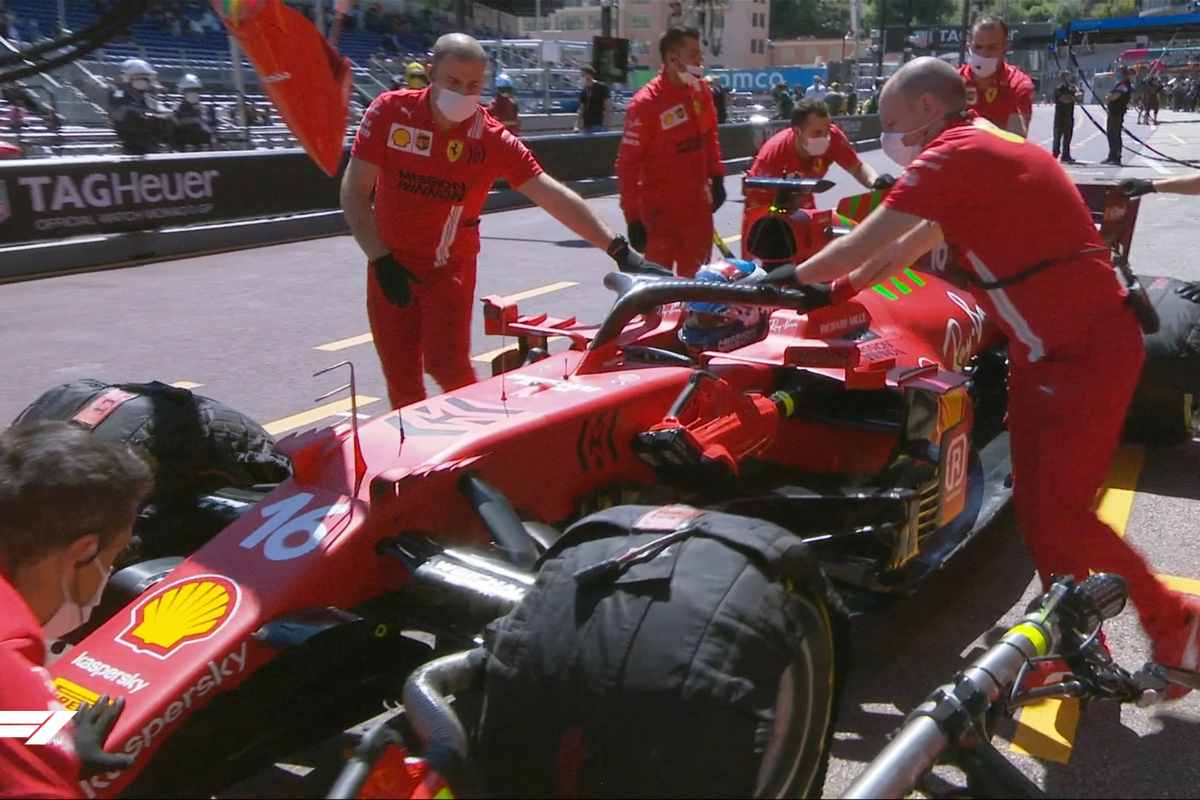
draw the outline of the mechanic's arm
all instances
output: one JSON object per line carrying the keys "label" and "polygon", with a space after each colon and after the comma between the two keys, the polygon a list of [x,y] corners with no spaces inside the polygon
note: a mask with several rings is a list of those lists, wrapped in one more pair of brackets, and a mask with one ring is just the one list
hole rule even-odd
{"label": "mechanic's arm", "polygon": [[566,227],[593,245],[606,251],[616,235],[592,210],[579,195],[545,173],[541,173],[515,188],[547,212]]}
{"label": "mechanic's arm", "polygon": [[369,260],[373,260],[391,252],[381,238],[372,208],[372,195],[379,172],[378,166],[362,159],[351,157],[340,186],[340,202],[347,224],[358,244]]}
{"label": "mechanic's arm", "polygon": [[1183,176],[1152,180],[1153,191],[1161,193],[1169,193],[1187,195],[1200,195],[1200,173],[1189,176]]}
{"label": "mechanic's arm", "polygon": [[1017,112],[1010,115],[1006,128],[1010,131],[1027,138],[1033,110],[1034,89],[1031,81],[1026,80],[1016,89],[1017,99]]}
{"label": "mechanic's arm", "polygon": [[[801,283],[817,283],[828,282],[847,275],[857,268],[868,263],[876,255],[913,231],[922,222],[922,218],[882,206],[868,216],[866,220],[845,237],[833,242],[796,267],[796,282]],[[851,279],[852,286],[858,288],[860,284]]]}
{"label": "mechanic's arm", "polygon": [[856,166],[847,170],[861,185],[871,190],[879,176],[879,174],[871,166],[864,161],[860,160]]}
{"label": "mechanic's arm", "polygon": [[888,245],[850,273],[849,278],[851,286],[861,288],[888,277],[893,273],[911,265],[921,257],[942,243],[944,236],[938,223],[922,219],[914,229],[894,242]]}

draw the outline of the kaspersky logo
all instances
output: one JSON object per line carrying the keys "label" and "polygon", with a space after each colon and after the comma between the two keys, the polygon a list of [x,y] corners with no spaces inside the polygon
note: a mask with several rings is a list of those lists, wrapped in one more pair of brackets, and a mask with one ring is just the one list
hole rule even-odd
{"label": "kaspersky logo", "polygon": [[115,640],[135,652],[163,660],[187,645],[209,639],[217,633],[236,612],[240,601],[240,588],[232,580],[220,575],[207,574],[188,577],[162,587],[136,604],[130,612],[130,622]]}

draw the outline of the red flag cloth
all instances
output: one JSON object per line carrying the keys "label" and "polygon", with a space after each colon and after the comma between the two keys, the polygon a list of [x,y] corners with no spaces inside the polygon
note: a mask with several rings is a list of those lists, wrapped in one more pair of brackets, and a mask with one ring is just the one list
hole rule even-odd
{"label": "red flag cloth", "polygon": [[213,0],[213,4],[255,68],[268,95],[283,119],[310,157],[329,175],[335,175],[342,159],[352,77],[350,61],[334,50],[314,25],[301,14],[285,6],[281,0],[268,0],[254,4],[230,4],[225,0]]}

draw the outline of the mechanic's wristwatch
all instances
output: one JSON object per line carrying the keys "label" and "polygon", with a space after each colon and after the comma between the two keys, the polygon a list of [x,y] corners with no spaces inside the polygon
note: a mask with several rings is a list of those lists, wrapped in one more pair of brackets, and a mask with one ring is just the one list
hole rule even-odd
{"label": "mechanic's wristwatch", "polygon": [[605,251],[609,256],[619,263],[623,263],[624,255],[630,248],[629,242],[624,235],[616,235]]}

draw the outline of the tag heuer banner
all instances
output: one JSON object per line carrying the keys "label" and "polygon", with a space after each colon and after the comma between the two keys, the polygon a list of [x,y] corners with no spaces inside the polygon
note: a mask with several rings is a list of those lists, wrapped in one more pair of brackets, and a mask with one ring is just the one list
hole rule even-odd
{"label": "tag heuer banner", "polygon": [[338,178],[325,176],[300,150],[151,156],[143,158],[40,159],[12,161],[0,165],[0,243],[8,243],[172,227],[211,221],[270,216],[338,207]]}

